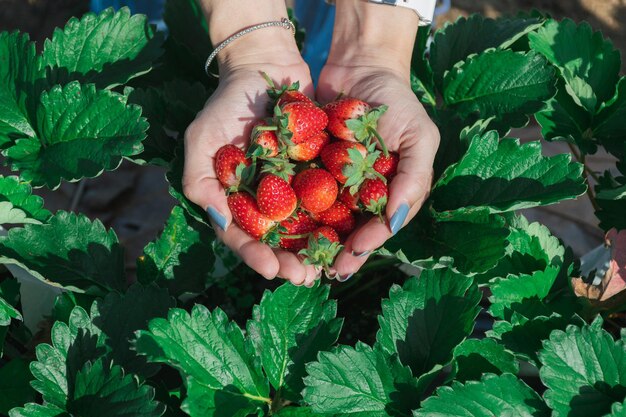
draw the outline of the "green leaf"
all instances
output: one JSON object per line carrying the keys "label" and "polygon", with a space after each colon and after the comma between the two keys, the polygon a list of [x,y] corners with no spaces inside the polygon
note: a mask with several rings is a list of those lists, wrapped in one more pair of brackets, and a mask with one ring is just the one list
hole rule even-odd
{"label": "green leaf", "polygon": [[28,138],[16,140],[4,153],[13,170],[20,170],[22,179],[31,182],[36,186],[45,185],[53,189],[60,185],[61,180],[75,181],[85,177],[96,177],[105,170],[115,170],[120,164],[123,157],[140,153],[143,148],[141,142],[144,138],[148,125],[137,106],[126,104],[127,97],[108,91],[95,89],[94,85],[82,86],[75,81],[63,87],[57,86],[48,92],[43,92],[37,112],[38,134],[37,138]]}
{"label": "green leaf", "polygon": [[433,188],[432,196],[436,219],[442,220],[466,220],[471,221],[488,213],[499,213],[550,204],[560,201],[577,197],[585,192],[586,186],[582,175],[583,165],[571,162],[571,155],[565,154],[548,157],[541,156],[541,142],[531,142],[522,144],[516,139],[499,139],[497,132],[491,131],[483,135],[474,137],[466,154],[460,161],[447,169]]}
{"label": "green leaf", "polygon": [[385,244],[385,248],[379,251],[382,255],[395,256],[402,262],[425,268],[442,267],[452,267],[464,274],[479,273],[487,271],[494,267],[505,254],[505,249],[507,245],[506,238],[509,232],[504,226],[502,220],[496,217],[489,217],[485,223],[451,222],[436,223],[425,227],[419,223],[419,219],[415,219]]}
{"label": "green leaf", "polygon": [[350,416],[369,417],[398,416],[409,416],[411,410],[419,404],[420,387],[417,386],[417,380],[411,376],[409,369],[400,365],[395,357],[389,357],[379,350],[373,349],[359,342],[355,348],[340,345],[334,352],[320,352],[317,362],[312,362],[306,365],[307,375],[304,381],[306,386],[303,392],[304,401],[309,404],[314,412],[325,414],[332,414],[337,417]]}
{"label": "green leaf", "polygon": [[100,88],[109,88],[124,84],[131,79],[151,70],[153,63],[162,53],[160,47],[163,41],[162,34],[155,34],[154,30],[148,23],[146,16],[139,14],[131,16],[130,10],[125,7],[117,11],[112,8],[108,8],[99,14],[87,13],[81,19],[71,18],[63,29],[56,28],[52,38],[45,41],[42,56],[44,65],[51,67],[57,72],[57,78],[64,81],[77,80],[86,83],[94,83]]}
{"label": "green leaf", "polygon": [[[482,295],[473,283],[472,279],[445,269],[423,271],[419,278],[410,278],[402,288],[396,285],[391,288],[389,298],[382,301],[382,314],[379,318],[380,329],[377,334],[377,342],[381,349],[389,354],[397,354],[402,364],[409,366],[415,376],[424,374],[436,367],[445,366],[451,360],[453,349],[470,334],[474,326],[474,321],[480,310],[479,303]],[[454,321],[450,321],[449,317],[455,317]]]}
{"label": "green leaf", "polygon": [[0,263],[17,265],[26,269],[37,278],[47,283],[78,292],[84,292],[96,295],[102,295],[112,290],[122,290],[126,284],[124,269],[123,253],[116,236],[112,230],[107,231],[99,220],[91,222],[86,216],[60,211],[49,219],[48,224],[32,224],[10,230],[7,236],[0,238]]}
{"label": "green leaf", "polygon": [[184,159],[182,146],[177,149],[175,158],[172,162],[166,177],[170,185],[169,190],[170,195],[179,201],[180,206],[184,208],[186,212],[199,222],[210,225],[210,222],[207,213],[197,205],[186,198],[183,192],[182,180],[184,164]]}
{"label": "green leaf", "polygon": [[219,309],[210,312],[205,306],[195,305],[190,314],[181,309],[171,309],[167,319],[155,319],[150,322],[149,331],[139,331],[135,349],[140,353],[147,356],[149,361],[169,364],[179,370],[185,381],[188,393],[182,405],[182,409],[191,416],[246,416],[269,404],[269,385],[262,372],[260,364],[249,341],[245,340],[242,331],[235,323],[229,322],[225,314]]}
{"label": "green leaf", "polygon": [[471,55],[480,53],[492,48],[506,49],[522,37],[540,27],[544,23],[537,18],[493,19],[477,14],[473,14],[467,18],[461,17],[453,23],[449,23],[436,32],[430,50],[430,61],[437,84],[441,88],[444,77],[447,71],[452,69],[454,65]]}
{"label": "green leaf", "polygon": [[556,267],[549,267],[543,271],[537,271],[530,275],[523,274],[518,276],[510,275],[505,278],[496,278],[489,285],[492,295],[489,299],[491,303],[489,312],[492,316],[503,319],[506,318],[505,312],[509,309],[514,308],[514,304],[520,303],[525,299],[533,299],[543,300],[549,293],[556,279],[560,269]]}
{"label": "green leaf", "polygon": [[254,307],[252,320],[248,322],[248,331],[260,355],[264,370],[271,384],[283,397],[293,401],[299,401],[303,385],[302,379],[305,373],[305,364],[316,359],[318,352],[330,349],[337,340],[341,329],[342,319],[336,319],[337,307],[336,301],[328,300],[329,286],[319,285],[313,288],[297,287],[287,282],[273,292],[266,291],[259,305]]}
{"label": "green leaf", "polygon": [[196,117],[198,112],[200,112],[213,91],[205,89],[204,85],[199,82],[189,82],[179,79],[175,79],[164,84],[162,91],[162,95],[167,105],[167,111],[165,124],[168,128],[176,131],[182,134]]}
{"label": "green leaf", "polygon": [[186,293],[198,293],[204,291],[212,280],[212,274],[214,270],[215,256],[211,243],[215,240],[215,234],[208,226],[195,220],[180,207],[175,206],[160,237],[146,246],[144,254],[137,262],[137,272],[138,280],[143,283],[154,282],[159,285],[167,287],[172,295],[180,295]]}
{"label": "green leaf", "polygon": [[553,331],[548,341],[544,341],[544,349],[540,352],[539,357],[543,365],[540,371],[541,380],[549,388],[544,395],[546,402],[553,410],[553,417],[566,416],[571,417],[595,415],[603,415],[609,413],[614,402],[622,402],[626,396],[626,349],[623,339],[615,341],[609,333],[602,329],[602,319],[597,319],[593,324],[580,327],[570,326],[564,331]]}
{"label": "green leaf", "polygon": [[596,211],[596,215],[600,221],[600,227],[607,232],[613,228],[620,230],[626,229],[626,220],[623,214],[626,209],[626,184],[604,184],[601,182],[596,188],[596,201],[600,210]]}
{"label": "green leaf", "polygon": [[34,137],[35,133],[31,123],[35,108],[38,90],[44,75],[41,69],[41,63],[36,53],[35,44],[30,42],[28,34],[1,32],[0,37],[0,148],[4,149],[6,146],[19,138]]}
{"label": "green leaf", "polygon": [[619,53],[613,46],[610,41],[604,40],[600,32],[594,32],[588,23],[582,23],[578,25],[570,19],[565,19],[561,22],[550,20],[536,32],[529,35],[530,47],[544,56],[560,70],[561,75],[566,83],[568,93],[580,104],[593,114],[598,106],[612,97],[617,83],[621,63]]}
{"label": "green leaf", "polygon": [[465,62],[458,64],[448,72],[444,79],[443,97],[447,106],[466,117],[477,112],[482,120],[494,116],[500,119],[508,115],[532,114],[543,108],[544,102],[556,93],[554,71],[542,56],[533,52],[519,53],[508,50],[491,50],[468,58]]}
{"label": "green leaf", "polygon": [[179,142],[167,133],[164,127],[165,118],[168,112],[166,103],[161,93],[158,89],[154,88],[143,89],[139,88],[129,92],[128,97],[128,102],[142,107],[142,115],[147,118],[150,125],[148,130],[146,139],[143,142],[143,152],[130,158],[136,163],[143,164],[152,164],[162,166],[167,166],[174,158],[174,152]]}
{"label": "green leaf", "polygon": [[417,36],[414,46],[411,62],[411,83],[412,89],[422,102],[436,107],[436,100],[435,96],[432,70],[429,62],[426,57],[427,45],[430,38],[431,29],[430,26],[419,26]]}
{"label": "green leaf", "polygon": [[522,381],[510,374],[499,375],[487,374],[479,381],[469,381],[464,385],[455,381],[450,387],[445,386],[437,389],[436,395],[427,399],[422,403],[422,407],[414,413],[415,417],[461,416],[466,417],[507,416],[532,417],[547,417],[551,414],[538,394]]}
{"label": "green leaf", "polygon": [[277,413],[273,414],[278,417],[332,417],[327,414],[322,414],[313,412],[311,408],[307,407],[295,407],[291,406],[280,409]]}
{"label": "green leaf", "polygon": [[8,332],[8,327],[12,319],[22,320],[21,314],[17,308],[20,298],[20,284],[16,279],[10,278],[9,279],[5,279],[0,282],[0,358],[2,357],[5,338]]}
{"label": "green leaf", "polygon": [[32,189],[28,183],[23,182],[17,177],[13,176],[5,177],[0,175],[0,225],[7,224],[13,224],[36,223],[44,222],[50,217],[51,213],[47,210],[43,208],[43,200],[40,196],[32,195]]}
{"label": "green leaf", "polygon": [[611,413],[606,417],[626,417],[626,399],[624,402],[620,403],[614,403],[611,409]]}
{"label": "green leaf", "polygon": [[149,321],[154,318],[167,316],[168,309],[174,306],[174,302],[165,289],[161,289],[155,286],[142,286],[136,283],[123,295],[114,292],[107,294],[105,298],[94,302],[91,308],[91,319],[94,327],[99,330],[98,345],[106,348],[107,358],[112,360],[114,364],[122,366],[125,371],[137,374],[145,378],[155,374],[160,368],[153,364],[146,363],[146,358],[137,355],[131,341],[135,331],[142,329],[147,329]]}
{"label": "green leaf", "polygon": [[140,385],[134,376],[130,374],[126,375],[120,366],[109,366],[105,364],[104,360],[100,359],[93,363],[89,362],[79,371],[76,378],[73,398],[67,409],[74,415],[81,415],[93,417],[127,416],[138,417],[160,417],[165,411],[165,407],[154,400],[154,388],[148,385]]}
{"label": "green leaf", "polygon": [[0,414],[6,415],[14,407],[20,406],[30,401],[34,401],[36,394],[29,383],[32,378],[27,361],[20,359],[14,359],[9,362],[4,364],[0,368]]}
{"label": "green leaf", "polygon": [[487,338],[482,339],[467,339],[457,346],[454,350],[454,358],[452,370],[450,378],[463,383],[469,380],[480,380],[481,376],[486,373],[494,373],[499,375],[503,373],[508,373],[517,374],[519,371],[519,365],[513,353],[509,351],[502,345],[493,339]]}
{"label": "green leaf", "polygon": [[57,407],[49,404],[43,405],[36,404],[32,403],[28,403],[22,408],[15,408],[10,411],[9,414],[10,417],[72,417],[68,413]]}
{"label": "green leaf", "polygon": [[624,123],[626,116],[626,77],[622,77],[619,81],[616,92],[614,97],[599,109],[598,114],[594,117],[593,126],[593,131],[594,135],[607,150],[618,158],[623,159],[626,154],[624,139],[626,136],[626,127]]}

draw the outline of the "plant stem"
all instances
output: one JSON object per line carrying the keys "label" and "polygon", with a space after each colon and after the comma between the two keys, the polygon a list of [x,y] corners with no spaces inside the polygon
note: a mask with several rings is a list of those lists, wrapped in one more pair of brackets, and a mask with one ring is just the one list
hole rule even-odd
{"label": "plant stem", "polygon": [[585,174],[585,180],[587,187],[587,195],[595,211],[599,211],[601,209],[597,203],[596,198],[589,180],[589,175],[599,184],[599,178],[586,164],[586,155],[583,153],[578,151],[571,143],[567,142],[568,146],[573,154],[577,161],[583,165],[583,169]]}
{"label": "plant stem", "polygon": [[375,136],[380,145],[384,155],[387,157],[389,156],[389,153],[385,143],[383,139],[377,131],[376,129],[370,127],[368,130],[371,134]]}

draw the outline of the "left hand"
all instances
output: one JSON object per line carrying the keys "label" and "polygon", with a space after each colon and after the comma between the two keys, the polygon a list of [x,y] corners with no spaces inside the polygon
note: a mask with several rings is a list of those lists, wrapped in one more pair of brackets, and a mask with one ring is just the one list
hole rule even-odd
{"label": "left hand", "polygon": [[378,130],[390,151],[398,152],[400,157],[397,174],[389,184],[389,192],[385,223],[374,217],[358,228],[348,237],[343,250],[336,259],[334,265],[338,279],[342,281],[352,276],[366,261],[369,253],[381,246],[416,215],[429,193],[433,176],[433,164],[440,138],[438,130],[411,89],[408,75],[405,71],[397,70],[386,65],[376,64],[368,65],[335,63],[329,58],[329,62],[322,71],[317,92],[317,99],[323,104],[333,101],[339,93],[366,101],[373,107],[385,104],[390,107],[379,121]]}

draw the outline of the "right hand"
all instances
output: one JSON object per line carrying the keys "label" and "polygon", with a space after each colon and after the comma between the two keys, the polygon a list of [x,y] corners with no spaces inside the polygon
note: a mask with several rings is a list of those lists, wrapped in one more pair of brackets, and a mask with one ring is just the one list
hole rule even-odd
{"label": "right hand", "polygon": [[[219,148],[227,144],[233,144],[243,149],[247,147],[252,127],[261,119],[268,116],[267,110],[268,100],[266,92],[268,85],[260,73],[265,71],[277,85],[299,81],[301,90],[311,98],[314,93],[309,69],[296,49],[293,53],[283,52],[279,55],[252,56],[255,52],[244,53],[237,57],[225,55],[226,59],[220,62],[220,85],[185,132],[185,162],[183,180],[183,189],[186,197],[206,210],[211,208],[212,223],[218,238],[242,258],[244,262],[267,279],[273,279],[276,275],[297,284],[311,286],[321,275],[314,266],[305,266],[295,254],[278,249],[273,249],[249,236],[233,222],[224,189],[216,177],[214,162],[215,155]],[[222,52],[237,46],[234,44]]]}

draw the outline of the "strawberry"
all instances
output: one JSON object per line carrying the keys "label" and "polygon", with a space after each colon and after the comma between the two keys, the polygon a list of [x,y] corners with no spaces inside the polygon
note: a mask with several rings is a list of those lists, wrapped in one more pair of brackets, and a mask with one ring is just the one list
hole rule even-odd
{"label": "strawberry", "polygon": [[399,155],[394,152],[390,152],[388,156],[380,155],[373,165],[374,170],[381,174],[388,180],[392,179],[396,175],[399,159]]}
{"label": "strawberry", "polygon": [[287,151],[289,158],[296,161],[308,161],[317,157],[321,151],[329,142],[329,136],[324,130],[318,134],[313,136],[303,143],[288,146]]}
{"label": "strawberry", "polygon": [[[361,144],[352,142],[338,141],[329,144],[322,149],[320,156],[325,167],[340,183],[345,184],[348,179],[344,173],[346,166],[352,165],[358,162],[366,161],[368,153],[366,148]],[[354,151],[350,152],[351,149],[357,150],[360,155],[355,157],[356,161],[351,158],[351,154],[356,155]]]}
{"label": "strawberry", "polygon": [[355,227],[356,221],[350,209],[343,203],[339,201],[335,201],[331,207],[323,212],[312,215],[313,218],[324,225],[332,227],[338,234],[346,234],[352,231]]}
{"label": "strawberry", "polygon": [[338,192],[338,187],[336,181],[328,171],[317,168],[311,168],[303,171],[296,175],[292,184],[297,197],[301,202],[302,207],[312,213],[318,213],[330,208],[336,199]]}
{"label": "strawberry", "polygon": [[342,248],[337,232],[329,226],[322,226],[313,232],[313,233],[309,238],[306,248],[298,252],[305,257],[304,263],[307,264],[314,265],[326,268],[332,265],[336,256]]}
{"label": "strawberry", "polygon": [[277,176],[273,175],[265,175],[259,183],[257,190],[257,201],[260,212],[272,220],[277,221],[281,221],[292,215],[297,205],[297,199],[295,193],[288,182]]}
{"label": "strawberry", "polygon": [[269,158],[265,160],[263,166],[262,164],[261,173],[265,173],[277,176],[281,178],[289,183],[291,183],[295,173],[294,169],[295,165],[285,158],[275,157],[277,158]]}
{"label": "strawberry", "polygon": [[358,192],[354,195],[350,193],[350,189],[345,187],[340,194],[338,200],[348,207],[352,211],[360,211],[360,207],[358,205],[359,197]]}
{"label": "strawberry", "polygon": [[215,169],[217,177],[221,184],[228,190],[235,190],[239,185],[241,181],[244,168],[250,166],[250,161],[242,150],[235,146],[230,144],[222,147],[217,151],[215,158]]}
{"label": "strawberry", "polygon": [[307,246],[308,235],[319,227],[317,222],[304,212],[298,211],[295,215],[281,222],[280,225],[283,229],[281,232],[280,246],[285,249],[296,253]]}
{"label": "strawberry", "polygon": [[306,102],[313,103],[311,99],[299,91],[299,82],[296,82],[289,85],[282,85],[278,88],[266,72],[262,72],[262,75],[268,84],[269,88],[267,91],[268,95],[274,102],[271,108],[273,108],[277,105],[281,107],[286,104],[294,102]]}
{"label": "strawberry", "polygon": [[377,179],[368,179],[363,182],[359,192],[359,200],[365,206],[365,210],[373,213],[381,217],[387,203],[388,189],[387,185],[380,179],[376,178]]}
{"label": "strawberry", "polygon": [[323,110],[311,103],[303,102],[293,102],[285,104],[282,108],[277,106],[275,109],[275,121],[279,128],[279,138],[288,144],[291,142],[295,144],[302,143],[325,129],[328,121],[327,117]]}
{"label": "strawberry", "polygon": [[326,113],[328,117],[328,123],[327,130],[334,136],[339,139],[346,140],[355,141],[355,137],[354,132],[347,127],[345,121],[351,119],[356,119],[366,114],[371,108],[367,102],[353,98],[348,97],[330,103],[325,105],[323,109]]}
{"label": "strawberry", "polygon": [[282,93],[279,98],[276,104],[281,107],[289,103],[300,102],[304,102],[314,104],[311,99],[301,92],[297,90],[292,90],[288,89]]}
{"label": "strawberry", "polygon": [[246,156],[250,157],[271,158],[278,156],[279,151],[279,142],[276,133],[277,128],[274,126],[268,126],[266,122],[261,122],[253,128],[251,136],[251,145]]}
{"label": "strawberry", "polygon": [[256,240],[260,240],[275,246],[278,242],[272,230],[275,227],[276,223],[264,215],[260,212],[257,203],[252,195],[246,192],[236,192],[228,196],[228,205],[234,219],[241,229]]}

